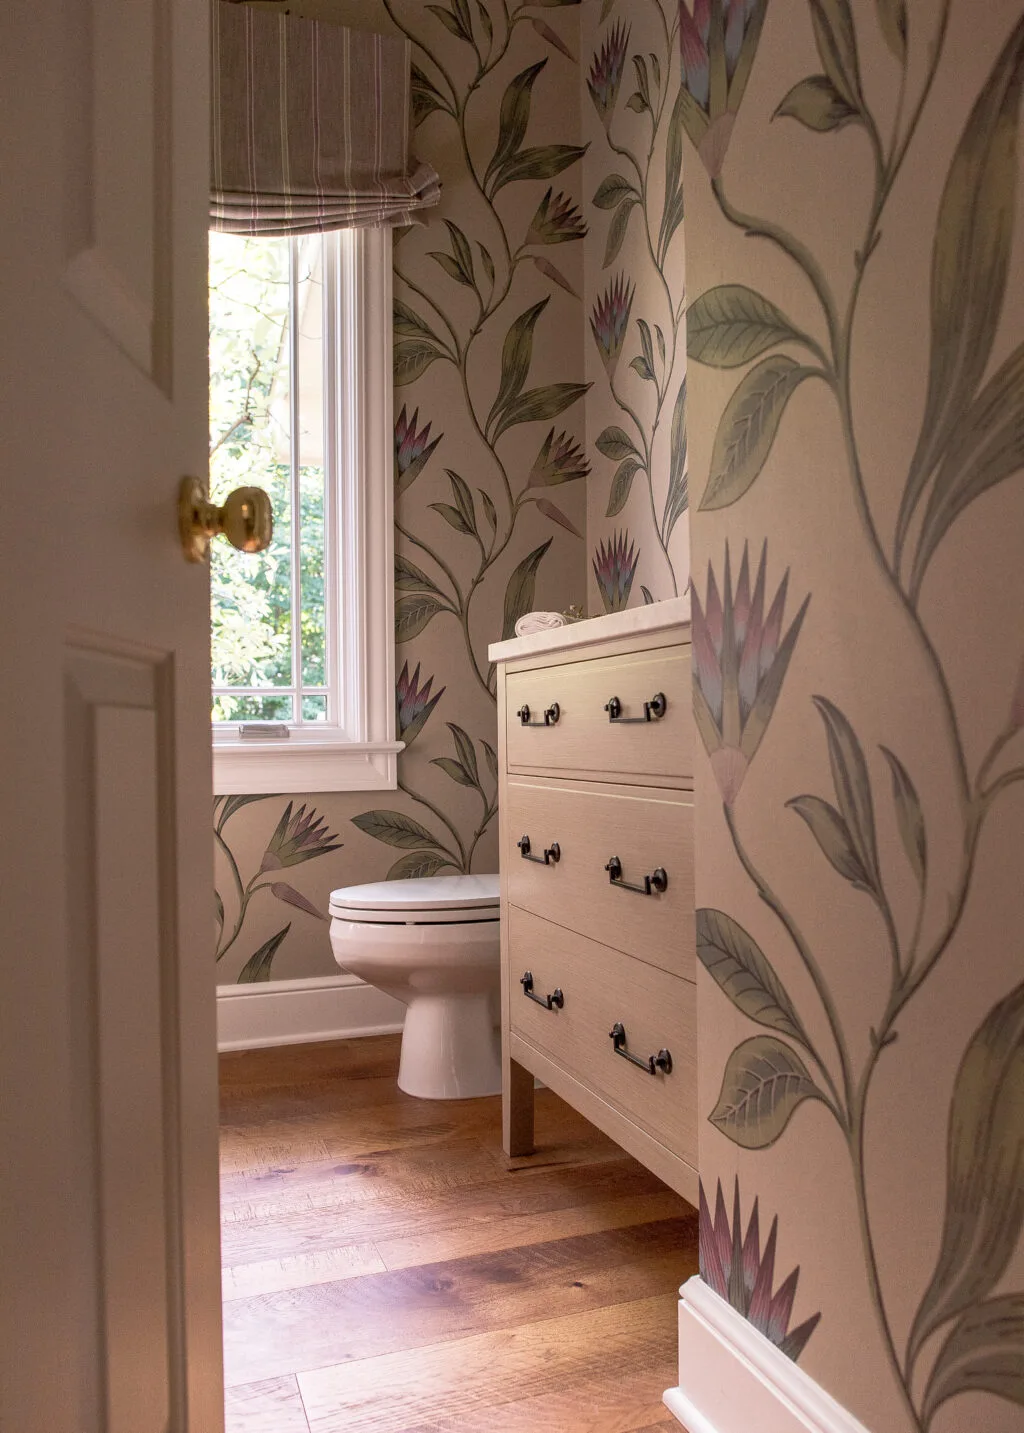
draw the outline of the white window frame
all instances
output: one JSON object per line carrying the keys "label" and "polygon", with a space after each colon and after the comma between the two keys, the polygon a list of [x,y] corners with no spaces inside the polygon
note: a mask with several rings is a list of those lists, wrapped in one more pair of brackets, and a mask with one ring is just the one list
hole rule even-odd
{"label": "white window frame", "polygon": [[341,690],[337,725],[314,723],[291,727],[288,738],[256,739],[240,737],[238,723],[213,724],[214,794],[285,794],[396,789],[398,755],[405,743],[396,740],[395,683],[393,482],[392,240],[390,228],[368,228],[325,235],[324,294],[338,342],[325,344],[325,530],[336,554],[325,583],[325,599],[334,615],[331,654]]}

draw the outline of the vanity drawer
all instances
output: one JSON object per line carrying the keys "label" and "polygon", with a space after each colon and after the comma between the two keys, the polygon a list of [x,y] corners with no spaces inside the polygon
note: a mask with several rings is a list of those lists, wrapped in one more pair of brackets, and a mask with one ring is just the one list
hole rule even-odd
{"label": "vanity drawer", "polygon": [[[505,789],[507,848],[501,854],[509,902],[691,981],[695,979],[692,797],[685,791],[576,786],[552,780],[511,777]],[[623,883],[645,887],[645,879],[660,871],[668,878],[663,892],[652,879],[650,895],[626,888]],[[614,857],[621,863],[621,881],[612,884],[607,866]],[[518,844],[526,837],[530,845],[526,856]]]}
{"label": "vanity drawer", "polygon": [[[696,1168],[696,1018],[694,985],[510,905],[507,909],[507,1005],[511,1028]],[[532,975],[532,993],[541,1000],[560,989],[563,1003],[549,1008],[528,997],[520,980],[527,971]],[[625,1049],[645,1062],[642,1069],[617,1052],[610,1033],[618,1023],[625,1029]],[[666,1048],[671,1056],[671,1071],[649,1072],[645,1061]]]}
{"label": "vanity drawer", "polygon": [[[676,646],[508,673],[506,680],[506,761],[509,770],[534,770],[566,775],[587,774],[645,784],[660,784],[666,780],[693,781],[693,726],[689,646]],[[664,715],[644,719],[645,708],[660,693],[666,700]],[[613,721],[606,706],[616,698],[622,717]],[[527,725],[520,714],[529,714]]]}

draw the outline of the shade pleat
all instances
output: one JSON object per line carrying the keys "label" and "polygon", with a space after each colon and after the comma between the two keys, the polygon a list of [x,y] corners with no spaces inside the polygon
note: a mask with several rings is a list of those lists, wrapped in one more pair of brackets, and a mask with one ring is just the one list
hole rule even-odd
{"label": "shade pleat", "polygon": [[215,6],[212,30],[211,227],[239,234],[295,234],[345,228],[416,223],[441,197],[437,171],[410,156],[410,46],[405,37],[375,34],[220,0]]}

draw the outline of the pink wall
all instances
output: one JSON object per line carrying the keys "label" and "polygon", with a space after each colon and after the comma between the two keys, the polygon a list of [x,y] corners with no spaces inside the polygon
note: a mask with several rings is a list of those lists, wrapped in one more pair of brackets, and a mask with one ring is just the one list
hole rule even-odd
{"label": "pink wall", "polygon": [[1018,181],[1024,26],[1019,0],[941,1],[702,3],[682,15],[687,92],[686,196],[691,487],[699,751],[697,832],[703,1226],[703,1275],[873,1430],[1008,1433],[1024,1426],[1024,841],[1024,227]]}

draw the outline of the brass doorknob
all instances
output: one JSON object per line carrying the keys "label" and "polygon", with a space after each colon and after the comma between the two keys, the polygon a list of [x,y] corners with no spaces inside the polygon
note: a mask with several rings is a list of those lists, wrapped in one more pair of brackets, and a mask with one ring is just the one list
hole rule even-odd
{"label": "brass doorknob", "polygon": [[184,554],[188,561],[201,562],[207,558],[211,538],[222,534],[234,548],[247,553],[261,552],[269,547],[273,533],[273,516],[270,498],[263,489],[250,486],[234,489],[220,507],[209,500],[206,483],[199,478],[187,477],[182,480],[179,491],[179,531]]}

